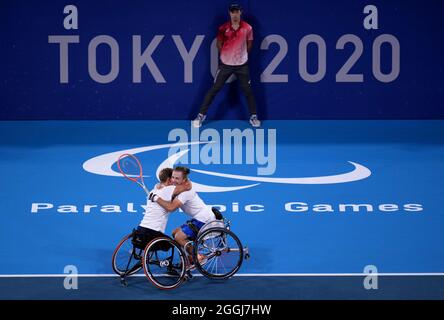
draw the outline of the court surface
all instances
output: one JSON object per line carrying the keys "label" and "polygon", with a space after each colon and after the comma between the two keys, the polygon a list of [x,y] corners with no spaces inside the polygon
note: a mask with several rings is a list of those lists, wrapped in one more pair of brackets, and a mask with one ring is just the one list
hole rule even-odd
{"label": "court surface", "polygon": [[[273,154],[271,137],[275,134],[276,144],[274,160],[257,157],[258,151],[256,144],[240,142],[225,159],[226,151],[215,141],[209,154],[208,136],[224,138],[223,130],[250,129],[245,121],[210,121],[197,133],[192,133],[188,121],[0,121],[0,168],[2,175],[0,190],[0,299],[397,299],[444,299],[444,205],[442,193],[444,176],[444,121],[265,121],[261,130],[252,131],[255,142],[265,136],[265,151]],[[199,163],[186,164],[193,170],[189,179],[203,187],[200,197],[209,205],[217,205],[232,223],[232,229],[249,249],[252,258],[244,262],[238,276],[223,282],[197,277],[173,291],[163,292],[155,288],[142,276],[130,278],[128,287],[123,288],[112,275],[111,255],[119,240],[141,221],[145,200],[143,191],[118,175],[114,155],[135,149],[143,165],[146,185],[151,188],[156,182],[155,171],[173,155],[171,145],[178,139],[170,136],[177,132],[188,133],[188,142],[182,144],[184,156]],[[75,266],[80,276],[78,290],[65,290],[63,285],[65,266]],[[378,289],[368,290],[363,285],[370,266],[379,273]],[[187,219],[182,212],[174,212],[166,229],[168,233]],[[220,163],[202,163],[202,155],[218,159]],[[243,155],[242,163],[236,163],[234,154],[240,150]],[[271,175],[260,175],[257,168],[272,171]],[[251,164],[244,162],[253,153]]]}

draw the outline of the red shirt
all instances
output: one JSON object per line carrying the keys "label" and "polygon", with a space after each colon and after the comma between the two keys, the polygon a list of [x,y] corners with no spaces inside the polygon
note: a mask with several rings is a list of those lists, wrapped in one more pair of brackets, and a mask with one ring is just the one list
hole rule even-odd
{"label": "red shirt", "polygon": [[237,30],[233,29],[230,21],[226,23],[219,27],[218,32],[217,39],[223,42],[223,45],[221,50],[220,57],[222,63],[229,65],[240,65],[245,64],[248,60],[247,44],[247,40],[253,40],[253,30],[251,26],[247,23],[241,20],[240,24]]}

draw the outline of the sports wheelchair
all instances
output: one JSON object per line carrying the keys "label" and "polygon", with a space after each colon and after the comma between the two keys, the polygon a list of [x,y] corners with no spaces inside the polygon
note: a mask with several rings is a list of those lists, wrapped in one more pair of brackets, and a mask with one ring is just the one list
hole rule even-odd
{"label": "sports wheelchair", "polygon": [[135,274],[143,268],[146,277],[157,287],[161,289],[173,289],[193,277],[191,272],[196,270],[206,277],[212,279],[226,279],[232,277],[241,267],[243,260],[250,257],[248,248],[242,246],[241,241],[230,229],[230,223],[216,208],[212,208],[217,220],[206,223],[199,231],[195,240],[187,242],[183,249],[175,240],[167,236],[155,238],[147,243],[137,237],[135,230],[120,241],[112,256],[112,266],[115,273],[120,276],[121,284],[127,286],[126,277]]}

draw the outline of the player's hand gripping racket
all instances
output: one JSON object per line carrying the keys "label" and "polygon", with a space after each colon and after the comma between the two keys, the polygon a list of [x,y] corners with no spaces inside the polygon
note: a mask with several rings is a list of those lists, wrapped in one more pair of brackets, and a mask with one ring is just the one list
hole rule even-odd
{"label": "player's hand gripping racket", "polygon": [[138,184],[146,193],[149,197],[149,192],[144,183],[142,167],[139,160],[135,156],[131,154],[122,154],[119,158],[117,162],[118,167],[123,176],[129,180]]}

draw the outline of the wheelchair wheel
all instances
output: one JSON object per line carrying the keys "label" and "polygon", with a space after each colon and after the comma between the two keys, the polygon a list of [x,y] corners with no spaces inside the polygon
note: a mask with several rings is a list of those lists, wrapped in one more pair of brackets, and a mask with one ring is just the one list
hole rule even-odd
{"label": "wheelchair wheel", "polygon": [[183,252],[179,244],[169,238],[160,237],[153,240],[146,246],[142,261],[144,272],[148,279],[157,287],[161,289],[173,289],[179,286],[184,281],[186,272],[186,264]]}
{"label": "wheelchair wheel", "polygon": [[126,276],[134,274],[138,272],[142,267],[141,258],[144,250],[135,248],[131,241],[134,234],[129,234],[120,241],[113,254],[112,259],[112,267],[114,272],[120,276]]}
{"label": "wheelchair wheel", "polygon": [[194,256],[196,268],[206,277],[212,279],[226,279],[234,275],[239,269],[243,261],[243,248],[241,243],[237,236],[232,231],[222,228],[212,228],[203,232],[196,241],[194,247]]}

